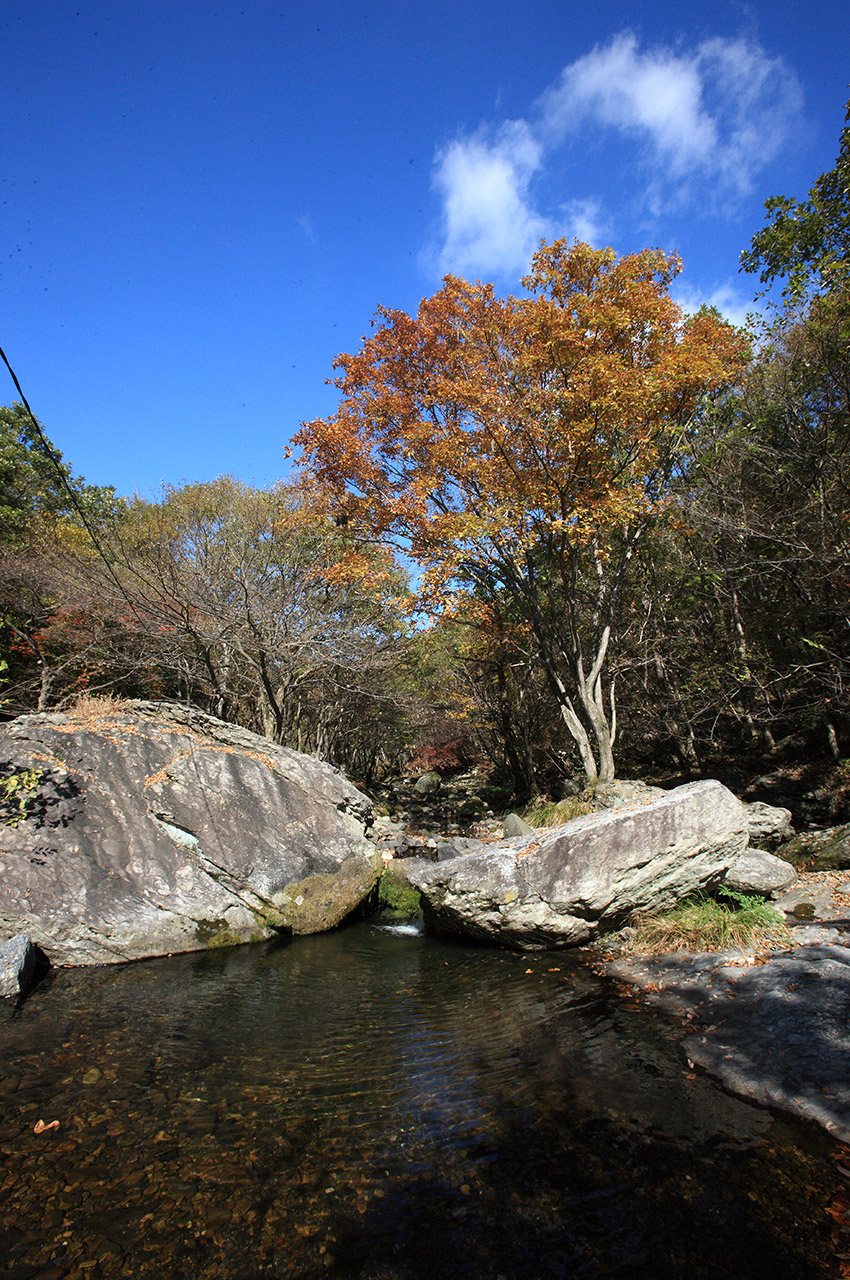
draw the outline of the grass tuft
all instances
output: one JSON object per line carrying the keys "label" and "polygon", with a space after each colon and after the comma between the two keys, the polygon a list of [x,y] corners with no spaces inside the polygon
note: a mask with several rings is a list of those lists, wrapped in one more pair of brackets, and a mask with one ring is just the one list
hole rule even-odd
{"label": "grass tuft", "polygon": [[720,901],[705,894],[695,894],[666,911],[640,915],[634,921],[636,931],[629,945],[633,951],[651,955],[677,951],[693,952],[723,950],[730,948],[758,948],[771,945],[791,946],[791,935],[781,913],[761,898],[721,889],[725,901]]}
{"label": "grass tuft", "polygon": [[534,799],[520,815],[527,824],[533,828],[553,827],[562,825],[576,818],[595,811],[592,802],[577,796],[555,802],[538,798]]}

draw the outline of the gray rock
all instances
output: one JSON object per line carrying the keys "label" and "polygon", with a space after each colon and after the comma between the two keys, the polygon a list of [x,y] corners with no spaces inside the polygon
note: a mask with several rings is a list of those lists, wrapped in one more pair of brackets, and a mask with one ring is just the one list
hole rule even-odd
{"label": "gray rock", "polygon": [[455,836],[448,840],[440,842],[437,846],[437,861],[445,861],[469,853],[476,853],[486,848],[485,842],[472,837]]}
{"label": "gray rock", "polygon": [[759,894],[765,896],[775,896],[795,883],[798,877],[795,868],[789,863],[772,854],[756,849],[747,849],[730,867],[725,876],[723,883],[730,888],[745,893]]}
{"label": "gray rock", "polygon": [[534,834],[534,829],[515,813],[510,813],[503,819],[503,833],[506,838],[512,838],[520,836],[530,836]]}
{"label": "gray rock", "polygon": [[829,918],[836,914],[830,890],[828,886],[802,886],[798,885],[777,897],[775,901],[776,907],[797,920],[819,920]]}
{"label": "gray rock", "polygon": [[794,946],[809,945],[835,944],[845,946],[850,945],[850,935],[847,927],[850,921],[844,920],[830,920],[811,925],[788,922]]}
{"label": "gray rock", "polygon": [[759,801],[744,804],[748,824],[750,844],[755,848],[773,849],[793,837],[792,816],[790,809],[770,805]]}
{"label": "gray rock", "polygon": [[0,827],[0,937],[27,932],[55,964],[105,963],[260,939],[279,929],[305,934],[333,927],[371,891],[381,859],[363,831],[371,803],[332,767],[200,713],[167,704],[139,704],[95,723],[61,723],[34,716],[8,724],[0,734],[0,760],[13,768],[39,770],[41,782],[18,827]]}
{"label": "gray rock", "polygon": [[436,794],[440,790],[441,784],[441,780],[438,774],[432,772],[422,775],[417,781],[413,789],[416,794],[420,796],[428,796]]}
{"label": "gray rock", "polygon": [[421,893],[427,922],[438,930],[464,934],[525,950],[584,943],[600,933],[620,927],[634,910],[668,906],[707,883],[717,881],[746,846],[747,830],[743,807],[736,797],[717,781],[693,783],[634,803],[576,819],[555,831],[523,837],[411,873],[411,881]]}
{"label": "gray rock", "polygon": [[850,869],[850,823],[818,833],[818,837],[811,842],[810,849],[815,855],[811,870],[821,870]]}
{"label": "gray rock", "polygon": [[638,780],[623,779],[608,783],[598,783],[594,792],[594,802],[599,809],[617,808],[631,805],[667,794],[664,790]]}
{"label": "gray rock", "polygon": [[815,871],[838,870],[850,869],[850,824],[802,833],[782,847],[783,857],[802,868]]}
{"label": "gray rock", "polygon": [[36,951],[29,936],[19,935],[0,943],[0,997],[7,998],[19,996],[28,990],[34,978],[36,963]]}
{"label": "gray rock", "polygon": [[780,1110],[817,1123],[842,1143],[850,1142],[850,1078],[846,1069],[850,1047],[850,950],[840,945],[800,946],[755,966],[739,960],[723,966],[716,956],[670,956],[640,961],[617,961],[606,967],[611,976],[644,988],[648,999],[668,1012],[695,1020],[703,1029],[684,1040],[683,1047],[690,1061],[717,1077],[729,1091],[764,1106]]}

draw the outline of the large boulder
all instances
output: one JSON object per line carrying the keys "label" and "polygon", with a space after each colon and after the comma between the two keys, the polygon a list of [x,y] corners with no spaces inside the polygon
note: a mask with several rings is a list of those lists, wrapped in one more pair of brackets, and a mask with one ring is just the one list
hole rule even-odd
{"label": "large boulder", "polygon": [[0,938],[24,933],[32,937],[55,965],[112,962],[260,939],[279,931],[310,933],[334,927],[373,889],[380,861],[364,833],[371,803],[331,767],[211,717],[169,704],[135,703],[118,712],[21,717],[0,731],[0,775],[18,780],[0,811]]}
{"label": "large boulder", "polygon": [[747,822],[742,803],[717,781],[704,781],[645,796],[635,802],[575,819],[554,831],[520,839],[442,863],[412,868],[408,878],[422,895],[426,923],[440,931],[464,934],[519,949],[539,949],[585,943],[605,930],[619,927],[634,911],[667,907],[697,889],[718,880],[747,844]]}

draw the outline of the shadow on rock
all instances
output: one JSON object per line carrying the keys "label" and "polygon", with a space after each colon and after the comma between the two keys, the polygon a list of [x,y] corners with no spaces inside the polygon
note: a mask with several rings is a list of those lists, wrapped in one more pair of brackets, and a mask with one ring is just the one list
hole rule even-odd
{"label": "shadow on rock", "polygon": [[639,961],[619,960],[607,966],[608,975],[640,986],[651,1000],[674,1015],[699,1023],[702,1029],[684,1039],[683,1048],[691,1062],[716,1076],[727,1089],[754,1102],[816,1122],[841,1142],[850,1142],[850,1079],[846,1070],[850,1048],[850,947],[826,944],[817,946],[802,946],[761,963],[714,955],[677,955]]}

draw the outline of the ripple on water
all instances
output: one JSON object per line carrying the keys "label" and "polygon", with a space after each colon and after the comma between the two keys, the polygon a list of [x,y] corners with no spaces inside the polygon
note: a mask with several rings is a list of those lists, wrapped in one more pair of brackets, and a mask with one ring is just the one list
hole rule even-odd
{"label": "ripple on water", "polygon": [[[672,1028],[610,994],[589,971],[564,955],[522,956],[362,926],[276,948],[254,947],[104,969],[56,973],[0,1030],[0,1149],[0,1256],[12,1275],[231,1280],[241,1277],[441,1277],[701,1279],[740,1276],[750,1280],[838,1275],[826,1210],[837,1189],[827,1141],[797,1125],[777,1121],[687,1072]],[[37,1119],[60,1121],[60,1129],[34,1135]]]}

